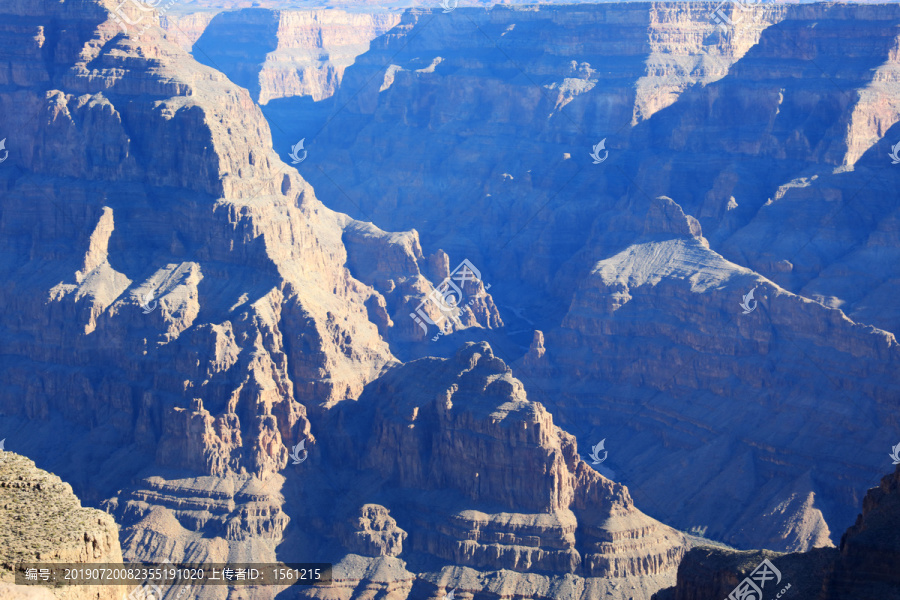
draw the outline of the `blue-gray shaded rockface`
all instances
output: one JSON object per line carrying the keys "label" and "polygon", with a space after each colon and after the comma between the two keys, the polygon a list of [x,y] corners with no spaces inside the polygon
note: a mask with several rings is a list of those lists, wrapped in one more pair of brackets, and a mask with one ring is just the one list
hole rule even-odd
{"label": "blue-gray shaded rockface", "polygon": [[[896,5],[769,5],[746,12],[732,4],[720,28],[713,19],[714,2],[440,10],[412,10],[347,71],[329,112],[305,134],[309,157],[300,168],[327,204],[386,229],[417,229],[425,251],[446,250],[452,261],[468,258],[480,267],[505,320],[535,335],[531,348],[514,366],[527,388],[588,446],[605,437],[609,468],[658,516],[684,528],[706,525],[708,535],[742,546],[789,550],[829,544],[850,523],[862,494],[883,469],[890,447],[900,441],[898,367],[900,248],[896,167],[888,155],[900,139],[897,54],[900,11]],[[295,141],[278,135],[275,148],[285,153]]]}
{"label": "blue-gray shaded rockface", "polygon": [[393,27],[399,20],[399,14],[390,12],[356,13],[337,10],[247,10],[217,13],[192,13],[182,17],[167,15],[163,22],[168,36],[193,53],[199,62],[215,68],[249,91],[254,99],[263,105],[276,98],[306,96],[318,101],[331,96],[340,82],[344,69],[354,62],[355,57],[367,50],[371,40]]}
{"label": "blue-gray shaded rockface", "polygon": [[861,600],[871,598],[900,600],[900,574],[895,567],[900,555],[900,536],[897,525],[900,520],[900,469],[895,468],[894,472],[882,478],[879,485],[869,490],[863,499],[861,511],[853,525],[841,537],[840,548],[823,548],[801,553],[781,555],[770,552],[744,552],[706,547],[695,549],[686,554],[679,567],[677,585],[653,595],[653,600],[688,600],[698,598],[725,598],[766,559],[770,559],[772,577],[766,577],[761,590],[787,598],[800,598],[812,600]]}
{"label": "blue-gray shaded rockface", "polygon": [[[249,94],[163,38],[155,17],[128,3],[120,14],[110,1],[34,2],[23,0],[0,6],[8,30],[0,47],[9,67],[0,72],[0,105],[5,115],[0,170],[0,288],[0,440],[66,478],[89,503],[108,502],[126,528],[153,514],[152,523],[122,535],[128,559],[226,559],[230,554],[269,560],[286,523],[275,491],[260,491],[257,479],[274,476],[288,464],[290,448],[302,440],[312,452],[319,437],[311,415],[352,396],[396,361],[385,340],[393,326],[415,333],[405,302],[413,305],[433,289],[418,267],[426,264],[414,232],[388,233],[323,207],[305,181],[274,154],[267,124]],[[353,275],[390,277],[394,287],[385,296]],[[190,510],[174,518],[161,506],[182,507],[206,503],[216,517]],[[460,314],[471,327],[480,324],[477,303]],[[403,319],[392,320],[387,311],[392,293]],[[263,506],[249,517],[244,504]]]}
{"label": "blue-gray shaded rockface", "polygon": [[[0,107],[7,116],[0,159],[0,444],[57,473],[89,503],[115,515],[125,560],[149,562],[334,562],[339,587],[303,590],[306,597],[436,599],[455,588],[493,595],[512,589],[529,598],[644,600],[673,581],[686,544],[683,534],[639,511],[624,485],[607,479],[580,457],[574,437],[562,430],[486,343],[464,345],[450,360],[432,358],[401,365],[391,350],[401,343],[423,343],[423,332],[409,314],[450,274],[449,256],[438,251],[425,257],[415,231],[389,232],[324,207],[304,179],[273,152],[269,127],[249,93],[167,40],[155,14],[109,0],[16,0],[0,6],[0,65]],[[422,318],[440,319],[444,333],[503,326],[485,283],[462,281],[467,303],[454,309],[422,308]],[[282,590],[269,586],[235,593],[250,600],[269,600]],[[0,507],[14,522],[31,520],[26,508],[9,501]],[[220,599],[226,588],[212,586],[189,593],[202,600]],[[28,547],[17,527],[9,547]],[[167,600],[183,592],[169,587]]]}

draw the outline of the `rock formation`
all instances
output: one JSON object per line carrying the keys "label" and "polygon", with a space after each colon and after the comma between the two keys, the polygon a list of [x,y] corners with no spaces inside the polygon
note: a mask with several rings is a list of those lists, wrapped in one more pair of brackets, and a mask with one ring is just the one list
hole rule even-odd
{"label": "rock formation", "polygon": [[769,581],[763,590],[769,598],[779,591],[788,588],[783,597],[816,600],[867,600],[873,598],[892,600],[900,599],[900,579],[896,567],[900,552],[900,468],[892,474],[884,477],[879,486],[871,489],[864,498],[862,511],[854,525],[845,532],[839,549],[818,549],[807,552],[783,555],[764,551],[737,552],[706,547],[692,549],[685,556],[679,568],[677,586],[663,590],[653,596],[654,600],[690,600],[704,598],[725,598],[764,559],[768,559],[780,572],[779,581]]}
{"label": "rock formation", "polygon": [[360,515],[355,524],[347,522],[345,532],[341,539],[343,544],[351,553],[374,557],[385,556],[396,556],[402,553],[402,544],[408,534],[397,526],[396,520],[389,515],[389,511],[385,507],[375,504],[366,504],[360,508]]}
{"label": "rock formation", "polygon": [[[302,440],[313,455],[321,432],[313,425],[317,414],[359,392],[395,360],[389,346],[394,323],[385,318],[383,295],[353,276],[343,236],[363,225],[321,206],[309,185],[273,153],[268,126],[247,93],[164,39],[143,13],[129,3],[114,17],[112,2],[22,2],[0,6],[9,28],[2,51],[12,66],[3,71],[0,104],[8,114],[7,157],[0,168],[4,191],[0,235],[0,308],[4,350],[0,359],[0,409],[8,442],[60,474],[93,504],[109,499],[127,534],[125,557],[156,558],[272,554],[287,520],[280,512],[278,472],[288,464],[289,448]],[[403,241],[409,237],[380,233],[354,239],[354,251],[374,255],[383,251],[404,265],[403,275],[387,273],[406,296],[389,299],[407,327],[410,312],[434,290]],[[493,325],[484,310],[447,322],[447,331]],[[256,512],[227,506],[237,501],[261,503]],[[172,528],[174,541],[155,542],[153,530],[158,524],[163,539]],[[481,293],[482,306],[491,306],[489,295]]]}
{"label": "rock formation", "polygon": [[[625,487],[604,478],[579,459],[574,438],[557,427],[544,407],[525,398],[524,387],[486,344],[467,345],[451,360],[429,359],[400,366],[391,350],[418,329],[408,315],[440,291],[461,254],[421,250],[416,231],[392,233],[325,208],[297,172],[280,161],[272,149],[269,129],[249,94],[160,35],[149,16],[126,4],[117,23],[108,0],[31,3],[17,0],[0,8],[9,28],[2,55],[9,57],[0,104],[10,114],[9,155],[0,168],[4,193],[0,224],[0,333],[0,411],[8,446],[20,448],[119,519],[125,560],[151,561],[334,561],[339,586],[304,593],[362,597],[379,588],[414,598],[452,588],[500,591],[513,587],[536,597],[592,597],[602,591],[614,599],[643,598],[674,581],[674,568],[685,547],[681,534],[638,511]],[[459,281],[466,303],[443,316],[446,335],[503,326],[497,308],[480,277]],[[220,598],[227,590],[213,586],[196,592],[201,599]],[[289,456],[301,441],[307,453],[298,465]],[[270,598],[277,589],[256,590],[254,600]]]}
{"label": "rock formation", "polygon": [[309,97],[317,102],[330,97],[339,85],[344,71],[359,55],[368,49],[370,41],[392,28],[399,20],[399,15],[390,12],[370,13],[348,12],[341,10],[284,10],[245,9],[213,15],[206,12],[167,16],[163,22],[167,36],[187,50],[194,50],[194,56],[202,63],[220,70],[234,82],[249,90],[253,99],[264,105],[275,99],[290,97]]}
{"label": "rock formation", "polygon": [[[580,373],[580,381],[570,384],[558,404],[559,417],[586,432],[600,429],[633,470],[649,474],[637,483],[651,507],[670,512],[685,529],[693,525],[708,526],[711,537],[747,546],[755,536],[766,547],[808,548],[831,544],[828,516],[839,522],[847,517],[830,500],[843,494],[843,484],[819,475],[800,458],[805,448],[820,448],[820,460],[844,461],[839,451],[828,460],[830,445],[821,443],[822,431],[837,427],[833,435],[874,453],[878,449],[869,438],[851,432],[864,427],[870,413],[887,422],[891,419],[895,365],[900,358],[893,335],[854,323],[839,313],[795,295],[712,252],[693,221],[664,197],[651,203],[643,223],[613,222],[611,229],[640,231],[642,235],[626,248],[597,263],[577,292],[560,327],[547,337],[549,363],[532,370],[528,378],[544,392],[555,389],[557,373]],[[661,460],[697,469],[689,483],[671,484],[671,472],[658,469]],[[737,441],[777,435],[786,426],[792,433],[779,449]],[[716,513],[717,494],[708,494],[709,486],[722,486],[722,493],[738,496],[722,516]],[[652,422],[665,423],[665,430],[654,434],[623,435],[622,429]],[[750,289],[755,289],[754,311],[743,315],[738,302]],[[729,381],[744,382],[746,400],[736,408],[736,389]],[[796,381],[796,369],[818,375]],[[868,374],[864,384],[853,384],[859,371]],[[583,348],[585,352],[554,352],[553,348]],[[805,361],[782,369],[792,355]],[[729,468],[729,464],[753,465],[748,471]],[[786,424],[803,421],[810,427],[798,429]],[[661,446],[659,453],[647,452],[647,446]],[[610,463],[620,473],[618,457]],[[818,398],[813,406],[801,398]],[[673,209],[675,217],[662,216]]]}
{"label": "rock formation", "polygon": [[[409,11],[339,78],[283,80],[313,59],[277,36],[289,29],[309,50],[326,46],[308,38],[341,28],[269,11],[238,15],[253,27],[232,31],[263,50],[226,76],[189,55],[155,26],[159,16],[108,0],[12,1],[0,7],[7,33],[0,45],[0,101],[6,120],[0,219],[0,412],[7,441],[65,478],[87,502],[105,506],[120,522],[127,559],[332,561],[336,586],[299,592],[314,598],[438,598],[453,589],[466,596],[639,600],[670,584],[687,542],[658,517],[738,545],[800,550],[831,543],[896,439],[897,312],[887,304],[899,280],[890,259],[900,246],[887,140],[899,132],[895,106],[898,6],[762,6],[744,26],[723,32],[710,19],[711,4],[644,4]],[[272,93],[326,96],[340,78],[332,115],[298,171],[279,160],[257,102]],[[500,305],[513,306],[532,327],[532,347],[513,368],[485,343],[466,344],[450,358],[423,358],[400,365],[397,356],[504,333]],[[892,496],[887,489],[842,545],[841,560],[821,568],[835,590],[858,582],[856,565],[873,563],[868,549],[896,553],[868,535]],[[466,303],[444,310],[452,267],[465,257],[485,276],[458,282]],[[588,466],[560,422],[591,446],[604,439],[608,455]],[[713,565],[719,587],[738,582],[736,572]],[[446,335],[433,347],[420,311]],[[307,455],[296,465],[289,455],[302,441]],[[203,600],[226,590],[201,590]]]}
{"label": "rock formation", "polygon": [[[509,368],[484,342],[467,344],[450,359],[425,358],[397,367],[369,385],[356,402],[340,404],[329,416],[332,425],[324,472],[344,474],[328,477],[333,496],[342,499],[330,514],[318,515],[322,538],[337,537],[355,556],[337,549],[335,577],[339,591],[309,591],[309,597],[349,597],[362,583],[398,597],[439,597],[439,590],[484,591],[513,590],[528,598],[553,598],[562,588],[568,588],[566,597],[587,599],[603,593],[616,597],[648,597],[654,587],[668,580],[686,545],[682,535],[637,510],[626,488],[600,475],[580,459],[574,438],[554,425],[552,418],[540,404],[528,400],[521,382],[514,378]],[[383,542],[389,534],[396,540],[408,533],[398,553]],[[373,573],[378,565],[394,573],[383,581]],[[389,557],[395,555],[403,561],[394,563],[362,558],[366,556]],[[410,565],[448,565],[416,572]],[[355,538],[348,539],[347,523],[356,531]],[[352,465],[360,471],[355,475],[345,473]]]}
{"label": "rock formation", "polygon": [[[322,119],[308,174],[326,204],[387,229],[417,229],[423,251],[470,257],[483,270],[497,304],[523,312],[520,320],[545,338],[515,365],[528,391],[585,444],[606,438],[611,458],[602,466],[630,487],[639,504],[678,527],[708,526],[710,536],[740,547],[798,550],[837,543],[832,534],[849,526],[866,486],[882,469],[886,449],[897,443],[896,386],[900,239],[894,189],[899,172],[888,156],[899,137],[897,37],[900,5],[764,4],[746,12],[732,2],[720,27],[714,20],[715,3],[622,3],[550,7],[459,8],[450,13],[412,9],[347,70],[334,100],[341,111]],[[739,303],[754,287],[753,310],[745,314]],[[525,354],[531,333],[526,331],[518,356]],[[597,161],[589,154],[603,140]]]}
{"label": "rock formation", "polygon": [[194,45],[204,32],[209,24],[219,12],[210,10],[194,12],[186,14],[177,14],[174,10],[160,15],[160,27],[165,30],[167,39],[189,52],[193,49]]}
{"label": "rock formation", "polygon": [[70,486],[54,475],[36,468],[33,461],[9,451],[0,451],[0,597],[9,600],[119,600],[119,588],[104,586],[68,586],[51,590],[47,588],[14,584],[16,565],[23,562],[38,563],[122,563],[122,553],[119,543],[117,526],[111,517],[99,510],[83,507]]}
{"label": "rock formation", "polygon": [[877,597],[887,599],[900,599],[900,574],[896,568],[900,555],[900,485],[900,469],[895,469],[894,473],[884,477],[878,486],[869,490],[863,501],[862,510],[855,522],[842,536],[840,544],[840,556],[831,566],[825,579],[824,592],[820,596],[820,600],[830,600]]}

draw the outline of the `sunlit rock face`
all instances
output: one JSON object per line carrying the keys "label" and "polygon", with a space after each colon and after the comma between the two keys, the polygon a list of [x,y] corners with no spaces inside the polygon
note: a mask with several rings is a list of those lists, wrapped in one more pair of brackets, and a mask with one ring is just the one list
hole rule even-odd
{"label": "sunlit rock face", "polygon": [[[216,562],[333,561],[344,598],[360,598],[380,586],[411,598],[465,584],[477,590],[521,589],[533,596],[554,597],[561,588],[584,600],[601,592],[615,599],[642,598],[671,583],[686,543],[680,533],[638,511],[625,487],[603,477],[579,459],[574,438],[557,427],[486,343],[466,345],[450,360],[434,359],[399,365],[391,346],[422,336],[409,314],[451,273],[449,256],[438,248],[424,253],[416,231],[391,232],[325,208],[307,182],[273,152],[269,128],[249,93],[165,38],[152,16],[97,2],[8,3],[1,9],[10,29],[2,50],[10,62],[0,100],[17,132],[7,136],[8,157],[0,169],[4,191],[0,225],[0,326],[5,344],[0,359],[0,412],[8,444],[19,446],[114,516],[121,529],[121,547],[126,561]],[[442,322],[446,335],[503,326],[487,286],[478,280],[465,283],[467,302]],[[410,438],[405,421],[421,403],[422,426]],[[195,591],[203,600],[221,597],[222,588]],[[417,457],[401,441],[436,450]],[[278,589],[255,590],[253,600],[270,599]]]}
{"label": "sunlit rock face", "polygon": [[[456,588],[492,593],[513,589],[525,597],[622,597],[646,597],[670,579],[686,546],[683,535],[638,511],[625,487],[605,478],[580,458],[574,437],[561,430],[541,404],[528,399],[522,383],[486,343],[468,343],[448,359],[424,358],[395,368],[368,386],[356,403],[343,403],[332,412],[332,443],[324,460],[335,467],[359,469],[360,476],[335,484],[334,492],[342,499],[319,517],[326,533],[331,528],[343,539],[353,532],[353,557],[342,556],[337,567],[338,589],[309,593],[313,597],[352,597],[348,592],[361,587],[399,595],[403,577],[381,582],[373,572],[377,564],[400,566],[374,557],[398,556],[411,564],[445,563],[458,566],[438,573],[420,573],[409,597],[441,597],[439,590]],[[402,554],[384,542],[402,539]],[[357,523],[348,532],[347,521]]]}
{"label": "sunlit rock face", "polygon": [[[109,515],[96,509],[83,507],[70,486],[55,475],[37,468],[34,462],[9,450],[0,450],[0,548],[0,597],[13,600],[53,600],[57,597],[45,587],[15,584],[16,571],[21,572],[19,565],[24,562],[45,564],[60,563],[80,564],[86,566],[92,563],[114,563],[123,561],[116,522]],[[117,600],[120,596],[116,588],[111,586],[79,585],[66,588],[65,598],[72,600]]]}
{"label": "sunlit rock face", "polygon": [[275,10],[247,9],[233,12],[201,12],[184,15],[166,15],[163,22],[168,37],[190,52],[202,63],[217,69],[250,92],[253,99],[264,105],[275,99],[290,97],[306,97],[319,101],[332,96],[339,85],[344,71],[358,55],[368,50],[370,41],[393,27],[400,19],[399,14],[391,12],[363,13],[334,10]]}
{"label": "sunlit rock face", "polygon": [[[391,234],[326,209],[295,170],[282,163],[272,149],[269,128],[249,94],[163,38],[151,14],[110,12],[111,2],[13,2],[0,8],[9,27],[2,50],[12,66],[4,71],[0,105],[10,115],[2,177],[4,193],[0,224],[3,352],[0,361],[0,408],[13,440],[39,462],[64,476],[92,503],[108,500],[127,532],[126,556],[133,559],[248,556],[269,560],[289,519],[282,514],[279,473],[289,462],[290,448],[303,440],[312,453],[322,433],[315,427],[315,414],[358,394],[396,360],[389,347],[394,324],[385,311],[388,302],[408,326],[410,309],[434,289],[418,265],[431,269],[412,232]],[[354,276],[351,267],[365,277],[365,261],[349,259],[343,236],[353,237],[354,252],[368,256],[405,296],[384,295]],[[478,314],[449,320],[447,330],[491,325]],[[210,515],[186,508],[181,496],[209,506]],[[260,502],[258,514],[233,507],[243,502]]]}

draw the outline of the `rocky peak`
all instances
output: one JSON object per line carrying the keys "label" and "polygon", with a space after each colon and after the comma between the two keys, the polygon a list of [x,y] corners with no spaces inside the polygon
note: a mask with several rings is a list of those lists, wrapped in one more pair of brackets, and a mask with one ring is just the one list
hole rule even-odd
{"label": "rocky peak", "polygon": [[396,556],[401,554],[403,550],[403,540],[408,536],[407,532],[399,528],[395,519],[391,517],[387,508],[377,504],[366,504],[359,508],[359,515],[355,522],[350,522],[346,528],[341,528],[341,538],[343,543],[351,552],[365,556]]}
{"label": "rocky peak", "polygon": [[535,330],[533,334],[533,338],[528,351],[522,359],[523,366],[527,369],[532,369],[537,368],[543,364],[543,360],[546,353],[546,349],[544,345],[544,337],[543,332],[539,330]]}
{"label": "rocky peak", "polygon": [[[342,449],[333,459],[343,464],[355,462],[363,473],[376,473],[385,480],[380,489],[397,491],[380,501],[409,533],[409,551],[426,553],[477,568],[499,567],[520,571],[534,569],[578,574],[585,577],[621,577],[666,573],[684,549],[681,535],[636,510],[626,488],[601,476],[580,459],[574,437],[554,426],[553,419],[540,403],[528,400],[524,386],[487,343],[467,343],[448,359],[426,358],[395,367],[365,389],[357,402],[336,407],[335,424],[343,433],[333,444]],[[420,523],[419,527],[406,527],[407,522]],[[643,540],[636,546],[631,544],[635,538]]]}
{"label": "rocky peak", "polygon": [[702,238],[702,233],[699,221],[692,216],[685,213],[680,205],[667,196],[659,196],[651,201],[647,210],[644,222],[643,233],[647,234],[666,233],[689,237]]}
{"label": "rocky peak", "polygon": [[755,568],[765,559],[769,559],[781,575],[773,594],[785,588],[793,590],[783,597],[799,597],[820,600],[847,600],[900,599],[900,578],[896,566],[900,556],[900,467],[882,479],[880,485],[869,490],[863,501],[863,509],[856,522],[842,536],[840,550],[833,548],[819,548],[800,553],[782,554],[769,551],[738,551],[707,546],[692,549],[684,557],[678,569],[677,586],[656,593],[653,600],[690,600],[726,597]]}
{"label": "rocky peak", "polygon": [[900,598],[900,571],[896,568],[900,561],[900,466],[893,473],[884,477],[879,485],[869,490],[863,500],[862,511],[854,524],[843,534],[840,544],[840,555],[826,579],[822,600],[850,600],[872,598]]}

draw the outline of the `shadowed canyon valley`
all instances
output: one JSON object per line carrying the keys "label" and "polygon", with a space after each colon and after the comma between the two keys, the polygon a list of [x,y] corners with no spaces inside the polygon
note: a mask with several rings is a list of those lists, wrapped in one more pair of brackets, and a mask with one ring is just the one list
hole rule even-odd
{"label": "shadowed canyon valley", "polygon": [[[66,0],[8,0],[0,5],[0,281],[0,600],[140,600],[597,600],[863,600],[900,598],[900,151],[900,3],[698,2],[546,3]],[[328,585],[80,586],[44,586],[21,579],[26,563],[331,564]]]}

